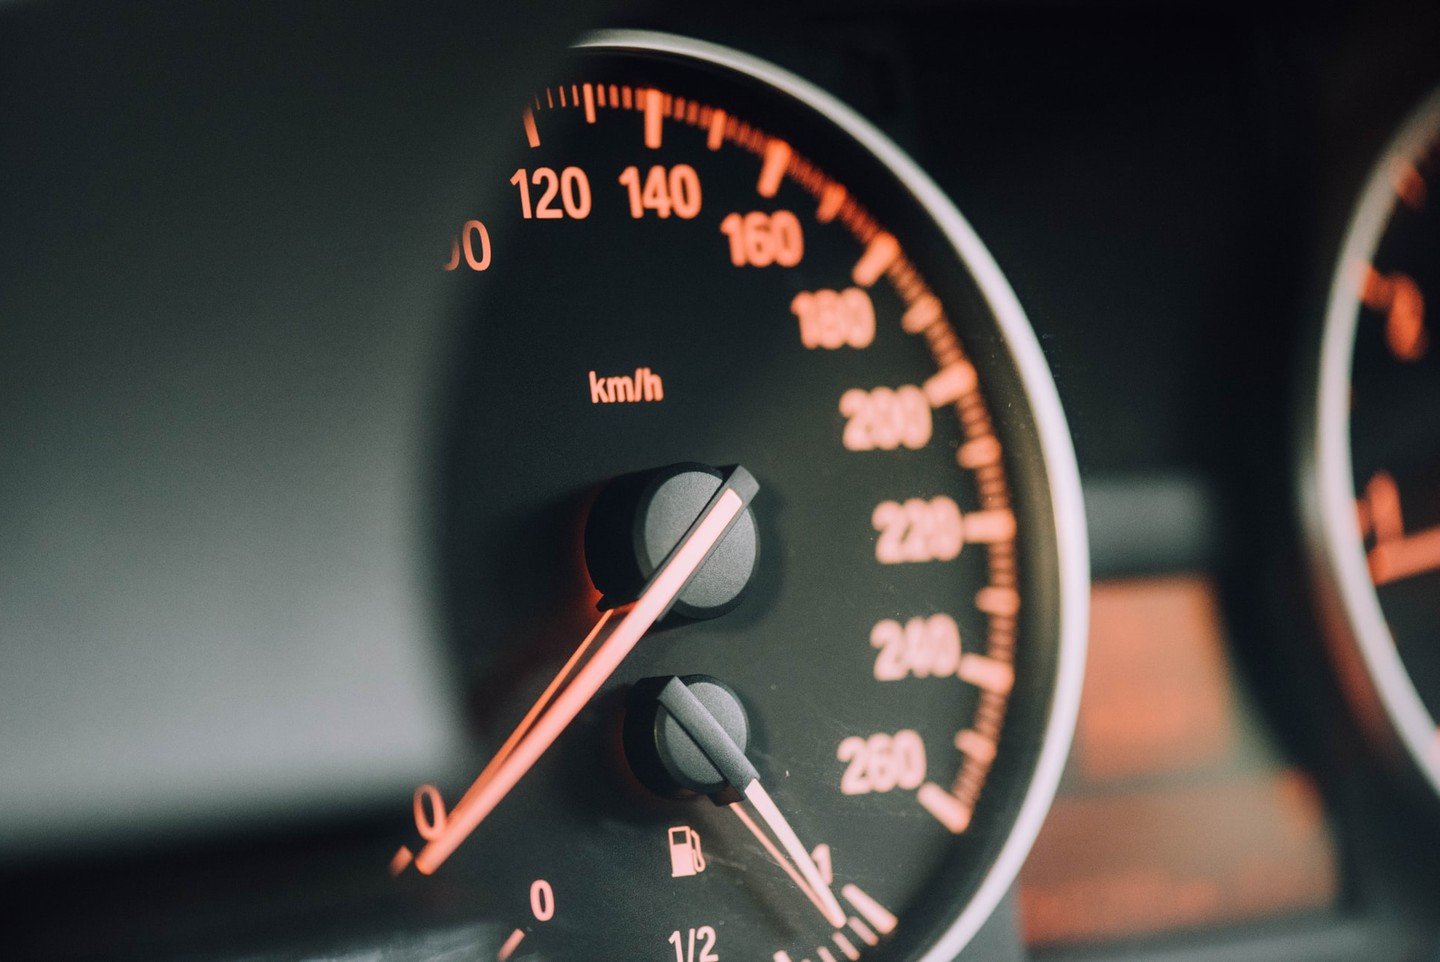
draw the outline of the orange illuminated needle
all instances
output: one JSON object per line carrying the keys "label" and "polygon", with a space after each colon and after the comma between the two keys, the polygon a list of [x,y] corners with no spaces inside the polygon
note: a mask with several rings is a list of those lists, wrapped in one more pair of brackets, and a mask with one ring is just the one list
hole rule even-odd
{"label": "orange illuminated needle", "polygon": [[499,804],[591,699],[650,628],[664,616],[758,491],[758,484],[747,470],[737,466],[645,585],[636,601],[568,685],[555,694],[565,676],[613,613],[607,611],[573,657],[495,757],[446,818],[443,830],[430,839],[414,860],[419,872],[432,874]]}

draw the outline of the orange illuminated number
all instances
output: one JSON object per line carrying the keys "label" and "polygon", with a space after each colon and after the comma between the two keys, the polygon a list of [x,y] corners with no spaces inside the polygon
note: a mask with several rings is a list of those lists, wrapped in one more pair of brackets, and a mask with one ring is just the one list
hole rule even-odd
{"label": "orange illuminated number", "polygon": [[1378,586],[1440,569],[1440,525],[1407,534],[1400,491],[1393,475],[1387,471],[1378,471],[1366,484],[1363,497],[1357,502],[1360,530],[1364,538],[1373,539],[1373,545],[1366,553],[1372,581]]}
{"label": "orange illuminated number", "polygon": [[879,649],[874,666],[874,677],[880,681],[895,681],[910,677],[921,678],[954,676],[959,669],[961,654],[961,641],[959,629],[953,618],[943,613],[928,618],[912,617],[902,626],[898,621],[887,619],[875,624],[870,636],[871,647]]}
{"label": "orange illuminated number", "polygon": [[850,287],[841,292],[828,289],[797,293],[790,304],[791,311],[797,317],[802,345],[807,348],[835,349],[847,346],[857,348],[867,347],[873,342],[876,326],[874,307],[868,292],[858,287]]}
{"label": "orange illuminated number", "polygon": [[459,238],[452,241],[451,259],[443,266],[446,271],[453,271],[458,268],[462,257],[471,270],[478,272],[487,270],[491,261],[491,246],[488,232],[482,221],[470,220],[463,225]]}
{"label": "orange illuminated number", "polygon": [[434,785],[424,784],[415,790],[413,802],[414,814],[417,830],[420,836],[428,841],[436,838],[444,832],[447,822],[447,817],[441,794]]}
{"label": "orange illuminated number", "polygon": [[565,212],[570,218],[585,219],[591,211],[591,194],[588,179],[579,167],[566,167],[561,173],[561,188]]}
{"label": "orange illuminated number", "polygon": [[671,200],[676,216],[685,219],[692,219],[699,214],[702,204],[700,183],[698,175],[690,165],[681,164],[672,167],[668,179]]}
{"label": "orange illuminated number", "polygon": [[1362,301],[1368,309],[1386,313],[1385,340],[1393,355],[1399,360],[1407,362],[1417,361],[1425,355],[1429,347],[1425,319],[1424,297],[1418,285],[1410,276],[1399,272],[1383,275],[1372,267],[1367,267],[1362,286]]}
{"label": "orange illuminated number", "polygon": [[528,173],[523,168],[517,170],[509,182],[519,189],[522,214],[523,219],[532,219],[533,213],[529,190],[530,179]]}
{"label": "orange illuminated number", "polygon": [[952,560],[959,555],[964,543],[964,531],[961,512],[954,500],[944,495],[928,500],[913,497],[904,502],[886,501],[878,505],[872,514],[872,525],[880,534],[876,544],[876,558],[882,564],[915,563]]}
{"label": "orange illuminated number", "polygon": [[537,921],[544,922],[551,920],[555,913],[556,904],[553,888],[549,882],[543,879],[537,879],[532,884],[530,890],[530,902],[532,914]]}
{"label": "orange illuminated number", "polygon": [[627,188],[631,217],[641,219],[647,210],[652,210],[662,219],[667,218],[673,213],[681,219],[693,219],[701,210],[701,190],[698,175],[690,165],[678,164],[666,170],[662,165],[655,165],[650,168],[642,183],[638,167],[631,165],[620,174],[619,182]]}
{"label": "orange illuminated number", "polygon": [[1387,471],[1380,471],[1373,475],[1367,484],[1362,498],[1357,502],[1362,537],[1373,537],[1376,545],[1402,540],[1405,534],[1400,493],[1393,475]]}
{"label": "orange illuminated number", "polygon": [[[523,219],[583,219],[589,216],[592,205],[591,191],[587,176],[581,168],[570,166],[557,173],[553,168],[541,167],[529,172],[522,168],[517,170],[509,182],[518,188]],[[532,185],[541,191],[538,201],[532,208],[530,189]],[[558,195],[561,205],[558,209],[553,205]]]}
{"label": "orange illuminated number", "polygon": [[840,784],[842,793],[848,795],[889,792],[895,789],[913,790],[924,782],[927,765],[923,741],[915,730],[903,729],[893,735],[878,733],[865,738],[854,736],[847,737],[838,746],[837,759],[847,765]]}
{"label": "orange illuminated number", "polygon": [[746,266],[765,267],[774,264],[784,267],[793,267],[799,263],[803,255],[803,234],[799,220],[790,211],[780,210],[773,213],[754,211],[745,214],[731,213],[722,221],[720,229],[728,238],[731,263],[738,267]]}
{"label": "orange illuminated number", "polygon": [[868,391],[857,389],[847,390],[840,398],[838,412],[848,420],[842,434],[842,446],[851,451],[894,450],[901,446],[917,450],[929,442],[933,430],[929,400],[921,389],[910,384],[893,390],[883,387]]}

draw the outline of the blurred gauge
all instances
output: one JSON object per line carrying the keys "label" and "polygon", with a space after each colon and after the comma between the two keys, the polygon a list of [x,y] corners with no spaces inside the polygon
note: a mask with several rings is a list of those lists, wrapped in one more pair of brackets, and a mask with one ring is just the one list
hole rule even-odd
{"label": "blurred gauge", "polygon": [[1327,620],[1343,664],[1346,686],[1392,741],[1397,740],[1434,787],[1440,792],[1440,338],[1426,305],[1440,288],[1440,198],[1429,195],[1440,183],[1440,93],[1436,93],[1409,119],[1372,171],[1352,218],[1333,280],[1319,359],[1304,495],[1312,553],[1330,607]]}

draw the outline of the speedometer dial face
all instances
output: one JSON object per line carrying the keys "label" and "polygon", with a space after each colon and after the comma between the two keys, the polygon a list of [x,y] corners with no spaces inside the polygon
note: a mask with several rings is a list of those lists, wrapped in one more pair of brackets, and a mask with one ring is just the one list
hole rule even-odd
{"label": "speedometer dial face", "polygon": [[1440,283],[1440,97],[1438,93],[1411,119],[1374,170],[1351,225],[1331,293],[1316,400],[1313,527],[1321,570],[1339,605],[1338,641],[1358,657],[1366,683],[1361,693],[1440,792],[1440,523],[1440,337],[1428,312]]}
{"label": "speedometer dial face", "polygon": [[458,417],[441,485],[445,594],[487,764],[473,782],[427,785],[415,794],[416,834],[395,855],[396,884],[442,891],[504,923],[501,958],[673,960],[683,962],[949,958],[968,941],[1013,879],[1058,779],[1079,692],[1087,572],[1079,494],[1065,425],[1032,333],[997,268],[956,211],[895,147],[830,97],[770,65],[718,48],[651,33],[602,36],[577,51],[572,73],[536,90],[515,119],[519,161],[498,180],[500,204],[464,223],[446,264],[475,306],[452,397]]}

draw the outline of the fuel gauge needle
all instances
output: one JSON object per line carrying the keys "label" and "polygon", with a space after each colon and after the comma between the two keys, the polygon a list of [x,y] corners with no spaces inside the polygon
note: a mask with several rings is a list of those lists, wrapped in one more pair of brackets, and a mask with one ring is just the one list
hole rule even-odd
{"label": "fuel gauge needle", "polygon": [[659,693],[658,700],[727,781],[750,802],[791,860],[787,862],[739,804],[729,806],[830,924],[838,928],[847,924],[847,916],[809,853],[762,784],[757,770],[721,724],[680,678],[672,678]]}
{"label": "fuel gauge needle", "polygon": [[[413,862],[421,874],[432,874],[488,816],[583,709],[649,629],[667,613],[674,602],[757,493],[759,484],[745,468],[734,467],[713,497],[647,582],[612,632],[563,689],[553,683],[471,787],[447,815],[443,829],[427,842]],[[557,679],[558,684],[613,613],[607,611]]]}

